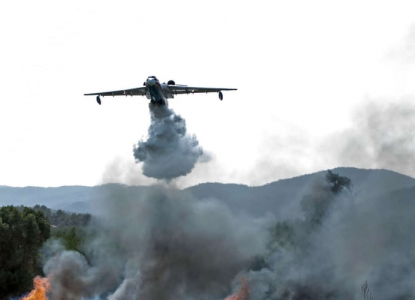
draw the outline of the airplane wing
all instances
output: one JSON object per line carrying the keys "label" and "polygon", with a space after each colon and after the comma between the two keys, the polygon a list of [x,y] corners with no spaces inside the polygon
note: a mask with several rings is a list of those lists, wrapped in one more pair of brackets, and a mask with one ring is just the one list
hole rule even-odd
{"label": "airplane wing", "polygon": [[238,89],[228,88],[215,88],[197,87],[193,87],[181,85],[170,85],[169,87],[173,94],[180,94],[199,93],[205,93],[218,92],[225,91],[236,90]]}
{"label": "airplane wing", "polygon": [[95,93],[83,94],[86,96],[90,95],[107,96],[143,96],[146,94],[145,87],[140,87],[138,88],[129,89],[123,90],[114,91],[104,92]]}

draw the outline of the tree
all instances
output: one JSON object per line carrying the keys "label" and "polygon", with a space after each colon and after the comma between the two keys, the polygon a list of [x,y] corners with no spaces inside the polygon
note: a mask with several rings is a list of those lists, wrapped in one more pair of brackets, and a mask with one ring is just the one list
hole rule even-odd
{"label": "tree", "polygon": [[60,227],[62,228],[57,227],[52,229],[52,238],[59,239],[66,250],[73,250],[82,253],[82,246],[84,242],[85,238],[85,232],[83,228],[81,227]]}
{"label": "tree", "polygon": [[38,251],[46,240],[50,237],[50,226],[49,222],[42,212],[29,208],[25,208],[20,211],[17,207],[9,206],[0,208],[0,298],[4,299],[12,296],[16,296],[28,291],[31,287],[33,277],[38,274]]}
{"label": "tree", "polygon": [[331,172],[332,171],[328,170],[325,177],[323,182],[315,187],[312,193],[304,197],[301,202],[301,206],[306,220],[312,229],[316,225],[322,224],[321,223],[333,201],[343,192],[350,192],[352,184],[350,179]]}
{"label": "tree", "polygon": [[338,174],[332,173],[331,170],[328,170],[326,175],[325,178],[326,183],[329,185],[331,193],[335,194],[336,195],[345,190],[349,190],[350,192],[351,186],[351,179],[347,178],[348,177],[341,176]]}
{"label": "tree", "polygon": [[[70,227],[77,226],[85,227],[89,223],[91,219],[91,215],[86,213],[74,213],[68,212],[61,210],[52,210],[43,205],[36,205],[32,208],[37,211],[41,211],[44,215],[49,221],[51,225],[59,227]],[[22,210],[25,208],[21,205],[18,209]]]}

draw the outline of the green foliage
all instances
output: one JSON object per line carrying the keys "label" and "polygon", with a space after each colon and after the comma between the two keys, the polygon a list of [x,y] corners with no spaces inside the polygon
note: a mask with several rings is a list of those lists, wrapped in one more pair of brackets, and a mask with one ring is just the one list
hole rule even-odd
{"label": "green foliage", "polygon": [[[51,225],[61,227],[85,227],[89,223],[91,219],[91,215],[86,213],[85,214],[68,212],[61,210],[53,210],[43,205],[36,205],[32,208],[37,211],[41,211],[44,215],[49,221]],[[22,206],[18,208],[22,210],[25,208]]]}
{"label": "green foliage", "polygon": [[21,206],[18,207],[8,206],[0,208],[0,299],[21,295],[29,291],[32,287],[32,280],[37,275],[41,275],[42,271],[41,267],[38,263],[39,249],[43,246],[44,242],[50,238],[59,239],[67,250],[81,251],[85,236],[84,227],[91,221],[91,214],[81,214],[71,213],[60,210],[54,211],[44,206],[37,205],[33,208]]}
{"label": "green foliage", "polygon": [[68,227],[61,228],[55,227],[56,228],[52,228],[52,238],[57,239],[59,239],[62,243],[66,250],[73,250],[82,253],[82,246],[86,238],[85,232],[83,228],[79,227],[72,227],[68,228]]}
{"label": "green foliage", "polygon": [[31,288],[33,277],[38,273],[38,251],[46,240],[50,237],[50,223],[45,217],[42,212],[29,208],[18,209],[12,206],[0,207],[0,299],[21,294]]}

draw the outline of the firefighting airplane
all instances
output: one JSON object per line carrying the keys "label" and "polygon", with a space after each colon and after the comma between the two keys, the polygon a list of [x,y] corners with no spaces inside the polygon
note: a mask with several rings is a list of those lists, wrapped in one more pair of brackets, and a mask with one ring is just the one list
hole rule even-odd
{"label": "firefighting airplane", "polygon": [[205,93],[218,92],[219,98],[221,100],[223,100],[223,96],[222,91],[238,90],[237,89],[227,88],[216,88],[194,87],[190,87],[185,85],[181,85],[175,84],[174,80],[170,80],[166,83],[160,83],[156,76],[149,76],[145,82],[143,83],[143,87],[134,88],[132,89],[104,92],[85,94],[85,96],[96,95],[96,101],[101,105],[101,97],[108,96],[146,96],[150,100],[152,104],[167,105],[168,103],[167,99],[171,99],[174,98],[174,95],[182,94],[197,93]]}

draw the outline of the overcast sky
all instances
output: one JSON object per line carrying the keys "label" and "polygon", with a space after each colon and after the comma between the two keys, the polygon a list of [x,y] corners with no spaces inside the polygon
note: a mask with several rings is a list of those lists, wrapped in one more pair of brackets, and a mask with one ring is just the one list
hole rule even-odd
{"label": "overcast sky", "polygon": [[[106,182],[119,182],[131,184],[148,184],[152,182],[141,174],[141,166],[134,163],[133,144],[146,135],[149,124],[148,100],[143,97],[124,97],[104,98],[100,107],[93,97],[84,97],[84,93],[139,87],[149,75],[155,75],[162,81],[173,79],[178,83],[197,86],[238,88],[237,92],[226,92],[222,103],[215,94],[183,95],[170,100],[170,107],[186,119],[189,133],[196,135],[204,149],[212,158],[210,162],[198,164],[193,173],[174,182],[180,187],[208,181],[241,183],[257,185],[284,178],[338,166],[342,162],[319,150],[332,136],[354,127],[353,116],[369,102],[398,104],[402,101],[411,102],[415,94],[415,1],[242,1],[78,1],[17,1],[0,1],[0,87],[0,185],[24,186],[96,185]],[[373,163],[354,162],[349,160],[348,165],[358,167],[378,167]]]}

